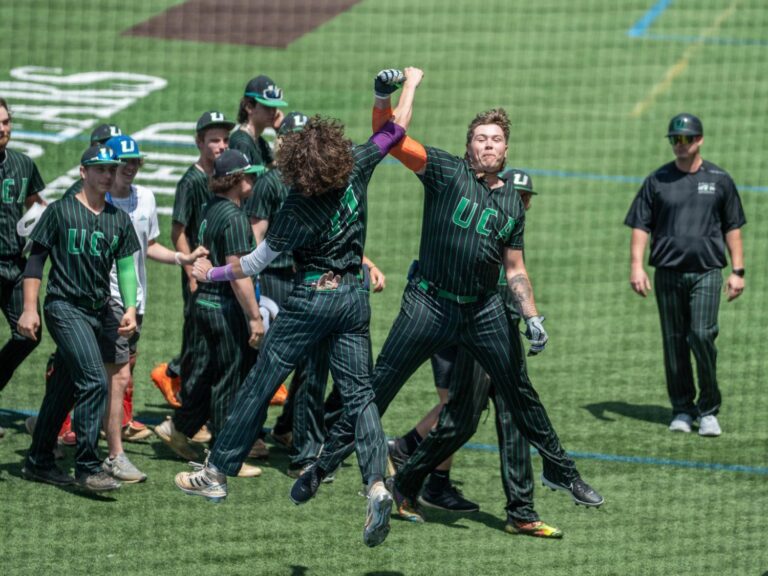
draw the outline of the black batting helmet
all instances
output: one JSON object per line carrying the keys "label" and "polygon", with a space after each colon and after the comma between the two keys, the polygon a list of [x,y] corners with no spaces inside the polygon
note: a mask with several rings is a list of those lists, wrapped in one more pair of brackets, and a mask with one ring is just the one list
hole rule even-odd
{"label": "black batting helmet", "polygon": [[668,130],[667,136],[674,136],[678,135],[695,136],[703,135],[703,128],[701,120],[694,115],[687,113],[682,113],[675,116],[670,120]]}

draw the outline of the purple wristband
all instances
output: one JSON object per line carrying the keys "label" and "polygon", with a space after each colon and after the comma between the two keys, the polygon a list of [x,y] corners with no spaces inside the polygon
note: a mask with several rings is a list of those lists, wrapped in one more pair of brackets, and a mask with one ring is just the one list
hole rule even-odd
{"label": "purple wristband", "polygon": [[382,157],[387,155],[391,149],[393,147],[405,136],[405,129],[399,125],[391,121],[387,121],[377,132],[373,134],[369,140],[375,143],[378,147],[381,153]]}
{"label": "purple wristband", "polygon": [[228,264],[224,266],[215,267],[210,269],[206,275],[207,279],[212,282],[222,282],[235,280],[236,278],[234,273],[232,264]]}

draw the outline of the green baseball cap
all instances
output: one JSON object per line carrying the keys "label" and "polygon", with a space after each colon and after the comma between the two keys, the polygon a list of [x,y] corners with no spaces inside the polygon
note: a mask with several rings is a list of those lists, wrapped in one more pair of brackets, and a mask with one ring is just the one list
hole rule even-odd
{"label": "green baseball cap", "polygon": [[250,80],[246,86],[244,95],[253,99],[265,106],[272,107],[284,107],[289,104],[281,98],[283,98],[282,90],[267,76],[261,75]]}
{"label": "green baseball cap", "polygon": [[511,182],[515,190],[519,192],[524,192],[535,195],[538,194],[534,189],[532,179],[529,174],[519,169],[512,168],[508,168],[498,175],[500,178],[506,181]]}
{"label": "green baseball cap", "polygon": [[264,172],[265,168],[259,165],[251,165],[249,160],[241,151],[232,149],[227,149],[214,161],[213,178],[219,178],[237,173],[256,174]]}

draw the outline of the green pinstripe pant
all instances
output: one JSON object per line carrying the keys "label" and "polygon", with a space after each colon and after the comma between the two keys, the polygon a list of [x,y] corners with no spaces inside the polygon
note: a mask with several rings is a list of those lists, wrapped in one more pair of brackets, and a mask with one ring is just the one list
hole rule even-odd
{"label": "green pinstripe pant", "polygon": [[181,349],[179,355],[171,360],[168,364],[168,371],[182,377],[182,383],[191,372],[194,360],[190,352],[192,345],[191,339],[195,337],[194,318],[194,297],[189,288],[189,281],[185,271],[182,267],[181,272],[181,281],[183,304],[183,320]]}
{"label": "green pinstripe pant", "polygon": [[[456,346],[441,352],[441,358],[450,361],[449,394],[444,416],[439,421],[434,432],[427,436],[410,457],[413,461],[408,468],[430,473],[439,462],[435,463],[430,456],[433,441],[438,437],[451,442],[454,435],[461,434],[471,437],[476,431],[490,396],[495,408],[495,423],[500,459],[500,468],[502,483],[507,502],[506,509],[510,517],[521,522],[532,522],[540,519],[533,506],[534,482],[530,446],[515,424],[514,417],[502,394],[497,394],[488,375],[465,348]],[[513,329],[517,329],[518,320],[516,316],[511,322]],[[466,419],[471,419],[471,426],[465,426]],[[523,344],[518,338],[514,343]]]}
{"label": "green pinstripe pant", "polygon": [[223,428],[217,438],[208,461],[228,475],[236,475],[264,423],[271,397],[299,360],[322,341],[328,346],[331,373],[344,399],[344,421],[353,431],[354,442],[362,475],[366,479],[384,476],[386,461],[386,443],[370,382],[369,291],[359,288],[359,281],[355,280],[350,284],[344,284],[331,291],[316,291],[307,286],[297,285],[265,337],[258,360],[239,390]]}
{"label": "green pinstripe pant", "polygon": [[[273,429],[277,433],[292,432],[292,445],[290,451],[291,467],[299,468],[312,461],[317,457],[324,441],[326,432],[323,420],[323,402],[328,378],[329,366],[327,347],[320,345],[308,353],[297,365],[290,383],[288,397]],[[283,268],[274,270],[269,268],[260,274],[261,294],[270,298],[282,309],[293,290],[295,275],[292,269]]]}
{"label": "green pinstripe pant", "polygon": [[211,433],[215,436],[222,427],[232,402],[241,384],[256,361],[257,352],[248,345],[249,327],[241,307],[235,298],[210,299],[205,294],[197,296],[195,308],[195,323],[198,333],[195,347],[193,377],[196,384],[188,401],[184,401],[174,416],[174,426],[188,436],[193,436],[210,417]]}
{"label": "green pinstripe pant", "polygon": [[77,440],[75,459],[76,474],[90,474],[102,470],[97,445],[105,409],[108,382],[99,342],[101,334],[101,318],[106,309],[86,311],[63,299],[47,298],[44,308],[46,327],[57,345],[55,364],[63,368],[57,378],[52,378],[47,382],[45,395],[39,413],[27,459],[28,463],[37,468],[51,468],[54,464],[53,451],[57,442],[57,434],[74,402],[73,425]]}
{"label": "green pinstripe pant", "polygon": [[36,341],[28,339],[17,332],[17,322],[23,310],[23,286],[22,270],[26,262],[23,258],[6,259],[0,259],[0,307],[9,325],[11,332],[11,338],[0,350],[0,391],[2,391],[12,377],[16,369],[39,344],[41,339],[42,329],[38,331]]}
{"label": "green pinstripe pant", "polygon": [[[465,347],[491,377],[496,389],[510,407],[520,431],[539,451],[544,460],[544,474],[553,481],[570,481],[578,476],[574,463],[566,454],[528,377],[519,332],[510,328],[506,308],[497,292],[474,304],[459,304],[428,295],[411,282],[405,289],[400,312],[377,360],[373,376],[373,385],[379,410],[383,413],[402,386],[418,368],[436,352],[449,346],[459,344]],[[417,467],[410,459],[397,478],[398,489],[406,495],[415,497],[428,473],[455,451],[471,437],[475,405],[455,402],[457,411],[442,410],[439,426],[446,430],[455,427],[449,434],[429,435],[429,453]],[[349,455],[350,430],[340,421],[332,430],[320,459],[321,468],[332,469]],[[456,416],[451,423],[447,419]],[[472,387],[470,382],[463,387]]]}
{"label": "green pinstripe pant", "polygon": [[[717,349],[714,342],[719,333],[718,314],[723,282],[721,270],[716,269],[701,273],[686,273],[660,268],[655,271],[654,283],[661,324],[666,379],[668,392],[674,413],[686,413],[696,417],[718,413],[721,403],[721,394],[719,390],[716,373]],[[691,352],[695,358],[700,395],[697,403],[691,359]]]}

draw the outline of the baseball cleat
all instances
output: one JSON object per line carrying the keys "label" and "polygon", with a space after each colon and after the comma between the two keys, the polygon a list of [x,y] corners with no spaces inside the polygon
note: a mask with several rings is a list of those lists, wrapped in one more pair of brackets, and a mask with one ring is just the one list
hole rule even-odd
{"label": "baseball cleat", "polygon": [[716,437],[721,435],[722,431],[716,416],[712,415],[707,415],[700,418],[698,434],[701,436],[710,437]]}
{"label": "baseball cleat", "polygon": [[395,476],[406,462],[410,456],[400,448],[399,442],[399,438],[394,438],[387,441],[387,449],[388,455],[387,462],[388,474],[391,476]]}
{"label": "baseball cleat", "polygon": [[268,446],[265,443],[261,438],[258,438],[253,445],[250,451],[249,450],[248,458],[259,459],[264,459],[268,458],[270,454]]}
{"label": "baseball cleat", "polygon": [[550,526],[542,521],[526,522],[508,519],[505,529],[506,532],[512,534],[521,534],[539,538],[560,539],[563,537],[563,532],[558,528]]}
{"label": "baseball cleat", "polygon": [[442,510],[463,513],[470,513],[479,511],[479,505],[463,497],[462,492],[452,484],[448,484],[445,488],[440,491],[432,491],[427,484],[417,501],[424,506]]}
{"label": "baseball cleat", "polygon": [[390,478],[387,485],[392,495],[399,517],[410,522],[421,523],[425,523],[425,516],[419,506],[417,501],[400,493],[395,484],[393,478]]}
{"label": "baseball cleat", "polygon": [[122,429],[121,436],[123,441],[132,442],[140,441],[151,437],[154,433],[146,425],[136,420],[131,420]]}
{"label": "baseball cleat", "polygon": [[669,426],[669,431],[677,432],[690,433],[692,430],[693,418],[689,414],[685,413],[681,413],[675,415]]}
{"label": "baseball cleat", "polygon": [[562,483],[557,483],[549,480],[542,474],[541,479],[543,485],[554,491],[559,490],[567,492],[571,495],[575,503],[589,507],[600,507],[604,502],[604,498],[579,477],[568,484]]}
{"label": "baseball cleat", "polygon": [[155,432],[171,450],[183,459],[192,460],[199,458],[197,452],[191,447],[187,438],[183,433],[175,429],[172,418],[168,416],[165,421],[155,428]]}
{"label": "baseball cleat", "polygon": [[98,472],[87,474],[78,474],[75,479],[75,483],[81,490],[92,493],[98,493],[116,490],[120,488],[123,484],[104,471],[102,470]]}
{"label": "baseball cleat", "polygon": [[181,380],[179,376],[172,377],[168,375],[167,371],[168,363],[161,363],[154,367],[150,374],[151,379],[156,387],[158,388],[169,405],[175,408],[180,408],[181,404],[177,396],[181,388]]}
{"label": "baseball cleat", "polygon": [[363,541],[367,546],[372,547],[379,545],[385,540],[390,530],[390,518],[393,501],[391,494],[389,493],[382,482],[377,482],[369,491],[367,498],[368,502],[366,518],[363,535]]}
{"label": "baseball cleat", "polygon": [[125,483],[137,483],[145,481],[147,477],[144,473],[137,469],[124,453],[122,453],[113,458],[106,458],[101,466],[103,470],[112,477]]}
{"label": "baseball cleat", "polygon": [[273,428],[269,435],[270,439],[276,444],[274,445],[280,446],[286,449],[290,449],[292,445],[292,431],[288,431],[283,433],[276,432]]}
{"label": "baseball cleat", "polygon": [[310,465],[295,481],[292,486],[290,492],[290,499],[294,504],[299,505],[306,503],[314,497],[325,475],[325,474],[316,462]]}
{"label": "baseball cleat", "polygon": [[27,480],[50,484],[56,486],[68,486],[74,484],[75,480],[74,478],[60,469],[55,465],[50,468],[38,468],[26,463],[21,471],[22,477]]}
{"label": "baseball cleat", "polygon": [[206,444],[212,440],[212,435],[210,431],[206,425],[203,425],[194,435],[188,438],[190,442],[193,442],[197,444]]}
{"label": "baseball cleat", "polygon": [[175,485],[187,495],[194,495],[203,497],[214,503],[219,503],[227,497],[227,482],[226,475],[220,472],[214,467],[208,463],[208,454],[204,463],[188,462],[193,468],[193,472],[180,472],[175,477]]}
{"label": "baseball cleat", "polygon": [[237,476],[243,478],[249,478],[258,477],[262,475],[262,470],[260,467],[251,465],[243,462]]}

